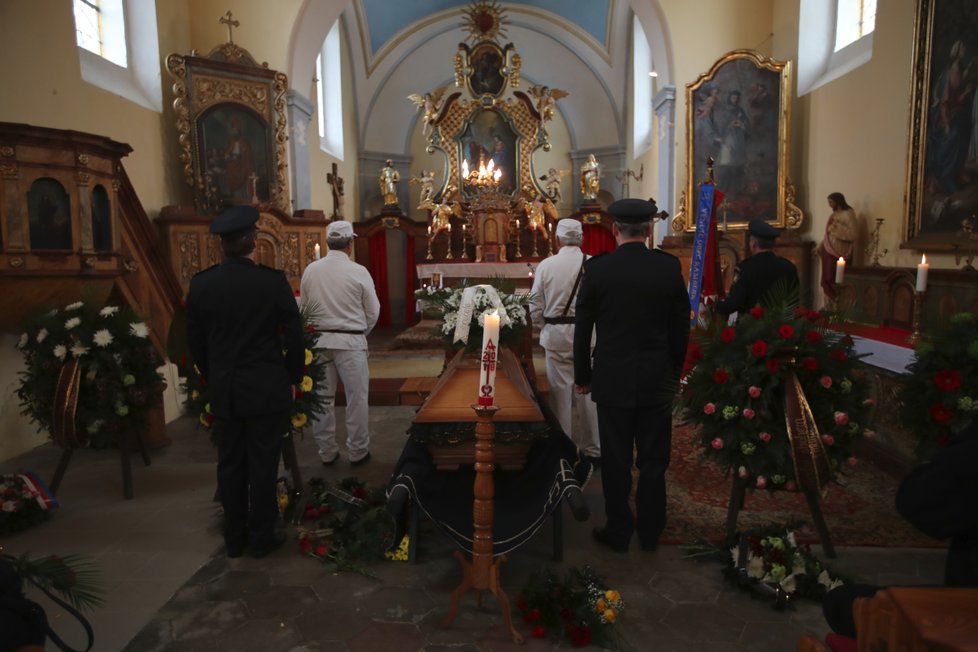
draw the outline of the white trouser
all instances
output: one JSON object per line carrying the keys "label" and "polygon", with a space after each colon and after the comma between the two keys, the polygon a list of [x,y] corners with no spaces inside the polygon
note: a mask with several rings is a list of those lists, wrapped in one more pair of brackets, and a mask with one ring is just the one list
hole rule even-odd
{"label": "white trouser", "polygon": [[318,452],[322,461],[329,461],[335,458],[339,450],[336,438],[335,394],[337,387],[337,378],[343,382],[346,401],[345,421],[347,438],[346,442],[350,461],[359,461],[369,452],[368,407],[369,384],[368,350],[331,350],[325,353],[331,360],[326,366],[326,377],[322,392],[328,397],[324,413],[315,419],[312,426],[313,436],[318,446]]}
{"label": "white trouser", "polygon": [[554,351],[547,349],[545,353],[546,367],[551,407],[562,429],[574,442],[583,453],[589,456],[600,456],[600,445],[596,406],[589,396],[576,394],[574,390],[574,368],[572,351]]}

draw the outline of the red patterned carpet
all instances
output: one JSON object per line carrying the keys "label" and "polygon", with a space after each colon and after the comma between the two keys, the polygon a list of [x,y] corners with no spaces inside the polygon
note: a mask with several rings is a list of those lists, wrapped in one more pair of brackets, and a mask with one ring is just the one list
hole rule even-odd
{"label": "red patterned carpet", "polygon": [[[898,547],[943,547],[943,543],[928,537],[904,521],[895,510],[894,503],[898,481],[870,463],[864,463],[837,480],[842,484],[831,484],[821,505],[834,545]],[[723,540],[727,506],[733,479],[724,475],[713,462],[699,459],[700,449],[691,426],[674,426],[672,460],[667,474],[668,500],[668,521],[663,539],[671,543],[688,543],[704,538],[717,542]],[[742,531],[755,526],[799,520],[806,521],[806,526],[798,532],[799,540],[814,543],[818,542],[804,497],[799,493],[757,491],[748,492],[744,508],[738,516],[738,528]]]}

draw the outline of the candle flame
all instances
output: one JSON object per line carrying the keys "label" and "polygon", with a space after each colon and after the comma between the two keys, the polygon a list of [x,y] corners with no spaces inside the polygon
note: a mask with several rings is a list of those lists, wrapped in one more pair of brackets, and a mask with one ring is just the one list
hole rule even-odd
{"label": "candle flame", "polygon": [[926,255],[927,254],[922,254],[921,263],[922,264],[927,264]]}

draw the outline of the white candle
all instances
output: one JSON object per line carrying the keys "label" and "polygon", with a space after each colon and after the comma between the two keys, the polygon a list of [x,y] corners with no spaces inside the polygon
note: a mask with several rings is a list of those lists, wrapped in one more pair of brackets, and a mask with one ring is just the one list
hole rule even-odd
{"label": "white candle", "polygon": [[432,227],[429,225],[427,228],[427,234],[429,238],[430,238],[432,231]]}
{"label": "white candle", "polygon": [[846,262],[843,257],[839,257],[836,264],[835,281],[836,284],[842,284],[844,281]]}
{"label": "white candle", "polygon": [[449,223],[447,227],[448,232],[451,233],[452,227],[451,223]]}
{"label": "white candle", "polygon": [[314,258],[318,261],[321,257],[321,250],[320,245],[321,244],[317,243],[314,246]]}
{"label": "white candle", "polygon": [[927,284],[929,265],[926,261],[926,255],[922,254],[921,262],[917,266],[916,288],[916,292],[926,292]]}
{"label": "white candle", "polygon": [[495,390],[495,380],[498,352],[500,318],[496,310],[485,313],[484,318],[482,355],[481,360],[478,399],[478,405],[489,406],[493,405]]}

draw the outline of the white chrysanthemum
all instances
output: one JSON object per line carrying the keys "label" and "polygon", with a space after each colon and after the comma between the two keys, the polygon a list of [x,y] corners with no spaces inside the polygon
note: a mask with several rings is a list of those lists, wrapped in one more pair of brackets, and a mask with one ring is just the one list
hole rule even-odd
{"label": "white chrysanthemum", "polygon": [[70,350],[74,358],[78,358],[88,353],[89,351],[89,347],[85,347],[80,343],[75,343]]}
{"label": "white chrysanthemum", "polygon": [[72,317],[66,321],[64,326],[66,330],[70,330],[77,326],[81,323],[81,319],[77,317]]}
{"label": "white chrysanthemum", "polygon": [[48,330],[42,327],[37,334],[36,339],[36,343],[40,343],[44,341],[48,335]]}
{"label": "white chrysanthemum", "polygon": [[786,538],[788,542],[791,547],[797,547],[797,544],[794,532],[792,531],[788,531],[785,538]]}
{"label": "white chrysanthemum", "polygon": [[827,570],[822,570],[817,577],[818,583],[823,585],[827,587],[832,584],[832,580]]}
{"label": "white chrysanthemum", "polygon": [[54,347],[53,351],[53,355],[60,360],[62,360],[65,358],[67,351],[66,346],[59,344]]}
{"label": "white chrysanthemum", "polygon": [[55,308],[48,312],[46,316],[48,317],[52,317],[58,314],[58,310],[59,309]]}
{"label": "white chrysanthemum", "polygon": [[104,306],[99,312],[100,316],[104,317],[108,317],[116,314],[119,310],[119,306]]}
{"label": "white chrysanthemum", "polygon": [[80,301],[78,301],[65,306],[65,310],[68,311],[76,310],[82,308],[84,304]]}
{"label": "white chrysanthemum", "polygon": [[780,583],[781,588],[788,594],[793,594],[797,590],[797,586],[796,582],[795,575],[790,575],[783,579]]}
{"label": "white chrysanthemum", "polygon": [[759,557],[753,557],[748,561],[747,568],[747,573],[749,577],[757,579],[757,578],[761,578],[765,575],[764,562],[763,558]]}
{"label": "white chrysanthemum", "polygon": [[112,343],[113,337],[108,329],[100,329],[94,333],[93,340],[96,345],[103,348]]}
{"label": "white chrysanthemum", "polygon": [[149,333],[149,329],[147,325],[143,322],[137,322],[130,325],[130,333],[136,337],[141,338],[147,338]]}
{"label": "white chrysanthemum", "polygon": [[17,349],[23,349],[27,343],[29,338],[26,332],[20,336],[17,345]]}

